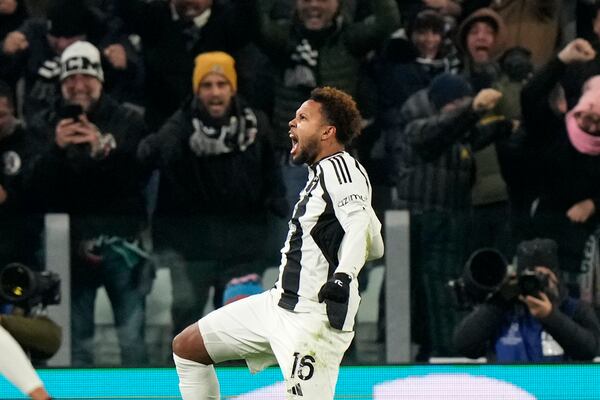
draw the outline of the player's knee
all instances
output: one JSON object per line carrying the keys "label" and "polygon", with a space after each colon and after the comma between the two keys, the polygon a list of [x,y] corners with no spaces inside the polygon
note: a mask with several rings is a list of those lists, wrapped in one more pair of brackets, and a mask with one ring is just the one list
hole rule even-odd
{"label": "player's knee", "polygon": [[172,349],[173,353],[181,357],[182,355],[185,351],[185,340],[183,336],[183,332],[180,332],[172,341]]}
{"label": "player's knee", "polygon": [[172,347],[173,353],[182,358],[194,361],[206,365],[214,364],[212,360],[206,351],[202,337],[197,324],[192,324],[185,329],[174,338],[172,342]]}

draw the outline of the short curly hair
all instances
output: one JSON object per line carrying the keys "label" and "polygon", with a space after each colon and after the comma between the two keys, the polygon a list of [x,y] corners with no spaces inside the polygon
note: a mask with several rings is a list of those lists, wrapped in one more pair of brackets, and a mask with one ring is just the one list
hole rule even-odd
{"label": "short curly hair", "polygon": [[361,133],[361,115],[357,107],[356,103],[350,95],[336,88],[326,86],[313,89],[309,98],[322,106],[323,113],[329,124],[336,127],[336,139],[344,145],[348,144]]}

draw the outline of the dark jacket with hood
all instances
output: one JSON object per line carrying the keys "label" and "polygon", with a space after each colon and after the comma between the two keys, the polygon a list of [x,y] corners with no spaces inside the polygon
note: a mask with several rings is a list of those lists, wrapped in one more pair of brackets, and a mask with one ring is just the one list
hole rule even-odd
{"label": "dark jacket with hood", "polygon": [[[475,92],[491,86],[500,73],[500,67],[497,60],[502,54],[505,49],[506,28],[502,19],[496,12],[488,8],[481,8],[470,15],[461,23],[457,31],[456,38],[456,44],[459,51],[462,55],[463,64],[462,69],[462,73],[471,84]],[[475,64],[468,53],[467,44],[467,38],[468,32],[474,23],[479,21],[483,21],[487,22],[493,26],[496,33],[496,38],[493,46],[489,48],[490,62],[483,64]]]}

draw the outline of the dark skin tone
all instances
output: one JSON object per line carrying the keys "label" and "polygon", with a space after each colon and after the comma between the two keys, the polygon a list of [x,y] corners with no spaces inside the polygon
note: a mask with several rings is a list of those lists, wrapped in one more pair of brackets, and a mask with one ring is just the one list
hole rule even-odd
{"label": "dark skin tone", "polygon": [[[308,100],[301,105],[294,118],[289,122],[290,132],[290,138],[293,144],[291,155],[295,162],[304,162],[310,165],[325,157],[343,150],[344,146],[336,140],[336,127],[329,124],[323,115],[320,104],[312,100]],[[214,363],[207,351],[198,324],[194,323],[186,328],[173,339],[173,351],[177,356],[206,365],[210,365]]]}

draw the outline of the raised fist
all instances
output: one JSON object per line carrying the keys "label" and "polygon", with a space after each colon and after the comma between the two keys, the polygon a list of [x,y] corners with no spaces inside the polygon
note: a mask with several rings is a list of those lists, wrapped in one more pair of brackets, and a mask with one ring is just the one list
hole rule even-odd
{"label": "raised fist", "polygon": [[318,294],[318,299],[320,303],[326,300],[328,300],[340,303],[344,303],[348,301],[350,290],[351,277],[344,273],[334,273],[332,277],[322,286]]}
{"label": "raised fist", "polygon": [[579,62],[586,62],[591,60],[595,58],[596,52],[588,41],[583,39],[575,39],[569,43],[559,52],[558,57],[563,63],[568,64]]}
{"label": "raised fist", "polygon": [[24,34],[17,31],[13,31],[8,34],[4,40],[3,51],[6,55],[11,55],[24,50],[28,48],[29,44]]}
{"label": "raised fist", "polygon": [[127,55],[123,45],[119,44],[112,44],[104,49],[104,54],[107,59],[114,68],[122,70],[127,68]]}
{"label": "raised fist", "polygon": [[488,111],[494,108],[502,97],[502,93],[496,89],[487,88],[479,91],[473,100],[472,108],[476,111]]}

